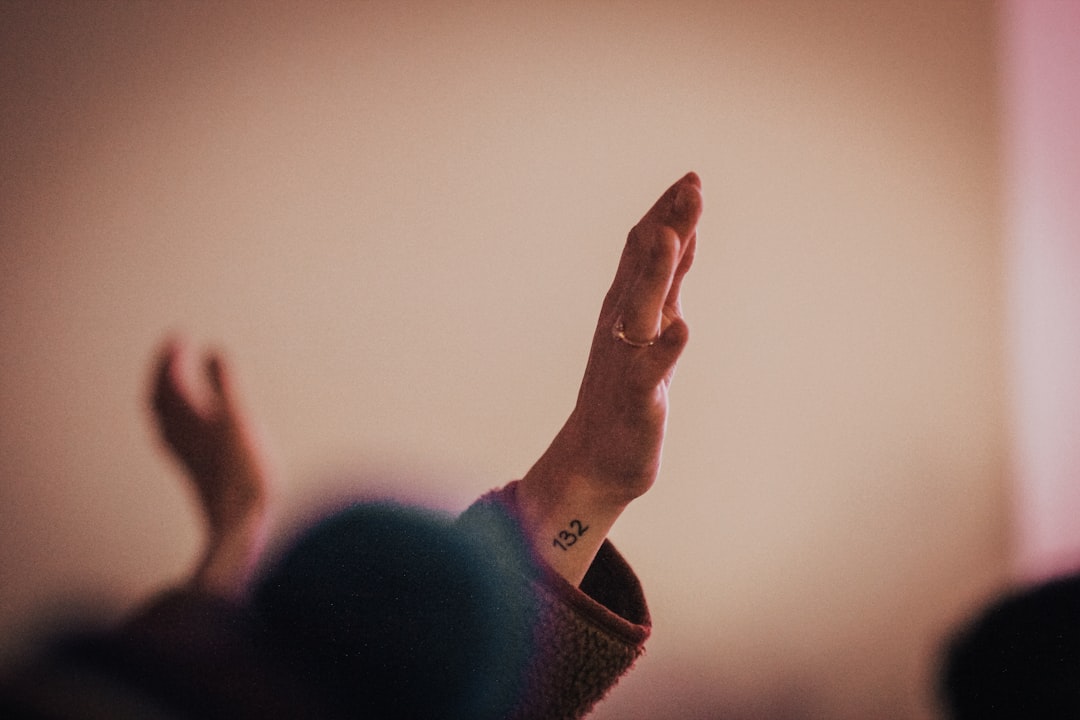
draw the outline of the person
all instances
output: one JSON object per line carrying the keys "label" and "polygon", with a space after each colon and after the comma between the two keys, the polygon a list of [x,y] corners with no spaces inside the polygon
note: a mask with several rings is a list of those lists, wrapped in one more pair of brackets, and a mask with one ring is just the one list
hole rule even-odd
{"label": "person", "polygon": [[257,430],[243,405],[231,367],[219,352],[202,358],[208,392],[200,394],[185,381],[191,350],[178,341],[167,342],[159,353],[152,390],[154,416],[161,439],[189,476],[207,527],[205,547],[190,580],[151,602],[115,632],[64,642],[49,663],[38,663],[3,697],[8,717],[79,717],[88,704],[114,703],[141,717],[581,718],[637,662],[652,627],[639,579],[606,536],[627,505],[652,487],[659,472],[674,368],[689,338],[680,303],[681,284],[693,261],[702,201],[700,178],[690,172],[667,189],[629,233],[611,286],[603,300],[581,386],[571,414],[544,453],[521,479],[485,494],[455,520],[392,504],[358,504],[315,525],[259,573],[273,501],[273,477]]}
{"label": "person", "polygon": [[1072,574],[1013,590],[993,601],[947,640],[939,681],[939,694],[951,720],[1025,720],[1029,718],[1044,720],[1074,720],[1080,717],[1080,575]]}

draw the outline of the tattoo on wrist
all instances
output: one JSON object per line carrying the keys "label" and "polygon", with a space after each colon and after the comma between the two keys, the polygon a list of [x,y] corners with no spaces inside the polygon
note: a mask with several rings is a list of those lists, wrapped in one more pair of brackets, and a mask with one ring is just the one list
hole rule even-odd
{"label": "tattoo on wrist", "polygon": [[578,518],[570,521],[568,528],[559,532],[556,538],[553,539],[553,547],[557,547],[561,550],[566,551],[575,544],[580,537],[584,535],[590,526],[583,524]]}

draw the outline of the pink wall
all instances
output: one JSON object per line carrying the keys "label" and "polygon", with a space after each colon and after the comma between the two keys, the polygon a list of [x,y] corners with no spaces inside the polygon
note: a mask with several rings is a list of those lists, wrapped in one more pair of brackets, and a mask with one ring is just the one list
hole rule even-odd
{"label": "pink wall", "polygon": [[1027,0],[1010,0],[1002,5],[1004,135],[1008,240],[1008,275],[1015,476],[1016,560],[1020,574],[1030,579],[1080,567],[1080,3]]}

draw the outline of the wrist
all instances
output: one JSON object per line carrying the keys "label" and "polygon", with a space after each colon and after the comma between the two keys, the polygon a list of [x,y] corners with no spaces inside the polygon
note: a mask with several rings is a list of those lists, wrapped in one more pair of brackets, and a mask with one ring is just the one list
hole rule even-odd
{"label": "wrist", "polygon": [[606,491],[598,492],[589,478],[570,472],[562,471],[542,458],[518,484],[517,497],[518,510],[524,533],[537,556],[544,561],[573,585],[579,584],[587,571],[610,530],[629,502],[615,497]]}

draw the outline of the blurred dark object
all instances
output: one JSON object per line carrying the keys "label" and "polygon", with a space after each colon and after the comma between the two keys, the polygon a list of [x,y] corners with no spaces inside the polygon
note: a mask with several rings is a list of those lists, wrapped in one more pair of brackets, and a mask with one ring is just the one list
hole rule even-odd
{"label": "blurred dark object", "polygon": [[941,694],[954,720],[1077,720],[1080,716],[1080,577],[1069,576],[1009,594],[994,603],[950,642],[941,678]]}
{"label": "blurred dark object", "polygon": [[10,676],[0,697],[0,716],[7,718],[138,718],[178,720],[190,718],[422,718],[500,718],[517,699],[530,650],[520,638],[529,638],[532,607],[523,581],[507,577],[505,566],[495,563],[480,540],[440,515],[398,505],[364,503],[338,513],[307,531],[272,565],[247,606],[183,589],[161,596],[115,631],[67,635]]}

